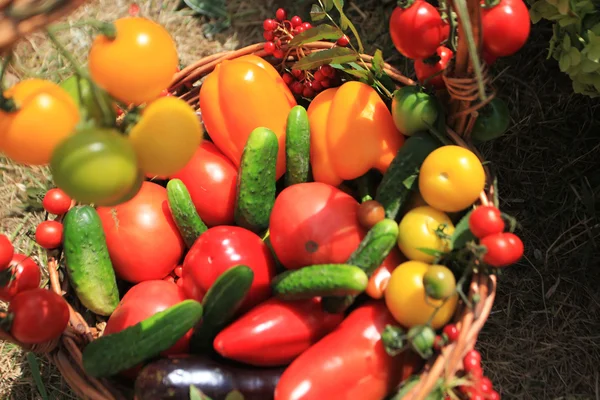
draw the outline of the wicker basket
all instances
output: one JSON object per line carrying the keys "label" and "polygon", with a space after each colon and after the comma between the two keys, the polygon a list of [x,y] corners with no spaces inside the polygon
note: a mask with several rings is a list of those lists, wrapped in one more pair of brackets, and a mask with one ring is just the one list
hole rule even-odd
{"label": "wicker basket", "polygon": [[[132,398],[131,388],[112,380],[91,378],[82,368],[82,349],[101,334],[100,329],[88,325],[78,310],[70,306],[70,320],[69,325],[60,339],[37,346],[29,346],[21,344],[0,329],[0,338],[20,345],[25,349],[44,355],[57,366],[66,381],[77,395],[84,399],[101,400],[112,400]],[[473,348],[480,331],[491,311],[496,291],[496,276],[478,272],[473,277],[470,287],[469,296],[477,295],[478,299],[473,308],[462,304],[457,311],[455,320],[460,333],[458,340],[445,346],[438,355],[429,361],[421,372],[419,381],[404,398],[408,400],[424,400],[434,387],[439,378],[450,379],[462,369],[462,360],[465,353]],[[490,92],[486,101],[480,102],[477,81],[473,73],[466,40],[459,40],[454,67],[444,78],[449,96],[448,107],[450,114],[447,121],[447,137],[458,145],[469,148],[479,155],[469,142],[469,134],[477,117],[477,110],[494,97],[493,89],[489,88]],[[180,71],[174,78],[169,90],[197,109],[201,80],[212,71],[220,62],[251,54],[263,57],[267,56],[263,49],[264,44],[259,43],[234,51],[215,54],[204,58]],[[68,281],[60,281],[57,251],[49,254],[48,268],[52,290],[61,295],[69,292]],[[479,43],[480,29],[479,0],[467,0],[474,35]],[[391,77],[398,87],[416,84],[392,66],[386,63],[385,72]],[[494,193],[491,172],[485,166],[487,178],[486,191],[480,194],[479,202],[482,206],[491,204]],[[333,44],[328,42],[316,42],[302,46],[305,52],[318,51],[331,48]],[[291,65],[295,60],[295,52],[291,52],[285,62]],[[368,65],[372,60],[371,56],[363,54],[362,59]],[[11,41],[0,35],[0,47]],[[484,78],[485,85],[489,86],[489,79]],[[40,24],[48,23],[50,18]],[[484,68],[484,77],[488,73]]]}

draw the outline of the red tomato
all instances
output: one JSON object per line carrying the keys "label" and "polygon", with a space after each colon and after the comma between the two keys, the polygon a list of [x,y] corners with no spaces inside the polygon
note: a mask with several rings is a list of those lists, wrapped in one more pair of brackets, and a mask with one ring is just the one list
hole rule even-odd
{"label": "red tomato", "polygon": [[379,400],[383,398],[402,381],[418,370],[422,363],[421,358],[408,350],[394,357],[386,353],[381,337],[386,325],[396,323],[383,302],[378,301],[369,303],[358,308],[349,315],[338,328],[300,355],[283,373],[276,387],[274,400],[322,400],[326,399],[347,400]]}
{"label": "red tomato", "polygon": [[413,4],[406,8],[396,7],[391,16],[389,27],[391,38],[397,50],[406,57],[414,59],[423,59],[432,55],[440,45],[442,41],[446,40],[449,35],[449,25],[443,21],[438,11],[435,7],[423,0],[416,0]]}
{"label": "red tomato", "polygon": [[400,252],[398,248],[394,248],[386,258],[378,269],[370,277],[366,292],[369,296],[375,299],[382,299],[393,270],[403,262],[407,261],[405,257]]}
{"label": "red tomato", "polygon": [[222,273],[230,268],[240,264],[245,265],[252,269],[254,273],[254,279],[248,295],[241,307],[241,313],[269,298],[271,294],[270,283],[275,274],[275,264],[269,249],[259,236],[250,231],[240,227],[230,226],[217,226],[209,229],[199,237],[189,251],[184,261],[182,274],[183,286],[188,297],[200,301],[215,281]]}
{"label": "red tomato", "polygon": [[489,235],[503,232],[505,228],[505,224],[498,209],[492,206],[480,206],[474,210],[469,218],[469,228],[475,237],[479,238],[483,238]]}
{"label": "red tomato", "polygon": [[170,178],[178,178],[186,185],[199,215],[207,226],[226,225],[233,224],[238,170],[230,160],[218,150],[216,146],[205,140],[199,147],[195,154],[185,167]]}
{"label": "red tomato", "polygon": [[15,253],[9,265],[9,269],[0,273],[0,300],[9,301],[19,293],[25,291],[31,290],[39,287],[41,278],[40,268],[33,259],[21,254]]}
{"label": "red tomato", "polygon": [[524,250],[523,244],[520,238],[512,233],[506,232],[487,236],[481,240],[479,243],[487,248],[487,252],[484,256],[483,261],[488,264],[494,267],[504,267],[515,263],[522,257]]}
{"label": "red tomato", "polygon": [[332,186],[318,182],[312,182],[293,185],[283,190],[276,199],[270,218],[270,240],[277,257],[284,266],[289,269],[295,269],[310,265],[332,263],[342,263],[347,260],[351,253],[355,251],[365,234],[365,230],[360,226],[357,216],[359,205],[351,196]]}
{"label": "red tomato", "polygon": [[10,240],[6,235],[0,234],[0,271],[7,269],[14,255],[14,248]]}
{"label": "red tomato", "polygon": [[[186,298],[183,292],[176,284],[161,280],[153,280],[140,283],[134,286],[124,295],[119,304],[109,319],[104,332],[105,335],[118,332],[172,306],[184,301]],[[169,355],[184,354],[189,351],[189,341],[193,330],[191,330],[172,347],[162,354]]]}
{"label": "red tomato", "polygon": [[97,210],[102,222],[109,252],[116,274],[122,279],[135,283],[147,280],[161,279],[171,272],[178,264],[184,252],[185,244],[174,222],[168,206],[166,189],[154,183],[144,182],[140,190],[132,200],[113,207],[101,207]]}
{"label": "red tomato", "polygon": [[49,190],[44,197],[43,202],[43,206],[46,211],[51,214],[58,215],[64,215],[70,208],[72,200],[65,192],[58,188],[54,188]]}
{"label": "red tomato", "polygon": [[56,221],[52,221],[44,221],[37,226],[35,235],[36,241],[40,246],[46,249],[54,249],[58,248],[62,244],[63,226],[60,222]]}
{"label": "red tomato", "polygon": [[[439,89],[446,87],[443,79],[441,71],[445,71],[453,56],[453,52],[445,46],[439,46],[436,51],[436,60],[434,63],[430,63],[422,59],[415,60],[414,65],[417,78],[423,85],[427,79],[429,85]],[[428,80],[431,76],[432,78]]]}
{"label": "red tomato", "polygon": [[36,344],[46,342],[58,338],[65,329],[69,321],[69,309],[67,304],[63,298],[52,291],[40,288],[35,288],[17,294],[10,302],[8,311],[13,317],[10,331],[12,336],[19,341],[26,344]]}
{"label": "red tomato", "polygon": [[492,56],[501,57],[512,55],[522,48],[529,36],[531,23],[528,8],[522,0],[500,0],[498,5],[488,8],[482,8],[483,49]]}

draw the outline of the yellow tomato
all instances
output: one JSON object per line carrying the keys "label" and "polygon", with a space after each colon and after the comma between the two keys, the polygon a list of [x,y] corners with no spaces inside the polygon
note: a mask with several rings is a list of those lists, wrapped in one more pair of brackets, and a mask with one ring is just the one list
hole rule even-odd
{"label": "yellow tomato", "polygon": [[423,198],[430,206],[445,212],[456,212],[467,208],[477,200],[485,185],[485,174],[482,164],[476,155],[469,150],[459,146],[450,145],[438,148],[429,155],[422,164],[419,174],[419,189]]}
{"label": "yellow tomato", "polygon": [[2,113],[0,147],[7,157],[18,163],[33,165],[44,165],[49,163],[53,151],[64,139],[73,134],[80,117],[77,106],[68,93],[54,83],[38,79],[23,80],[5,92],[6,96],[13,99],[18,108],[16,112]]}
{"label": "yellow tomato", "polygon": [[385,292],[385,299],[387,307],[396,320],[407,329],[417,325],[423,325],[429,321],[437,307],[441,307],[436,313],[432,320],[431,325],[433,329],[439,329],[451,320],[456,308],[459,296],[455,294],[444,301],[431,299],[426,297],[423,281],[424,276],[430,266],[424,262],[414,261],[408,261],[398,266],[392,273]]}
{"label": "yellow tomato", "polygon": [[137,154],[140,167],[148,176],[166,176],[176,173],[184,167],[195,153],[202,140],[203,131],[195,111],[184,101],[175,97],[163,97],[153,102],[145,109],[141,118],[129,133],[129,138]]}
{"label": "yellow tomato", "polygon": [[448,240],[442,236],[447,235],[451,235],[454,231],[454,225],[448,216],[444,213],[428,206],[422,206],[410,210],[402,219],[399,225],[398,245],[403,254],[409,259],[426,262],[432,262],[435,257],[418,249],[424,248],[441,251],[448,251]]}

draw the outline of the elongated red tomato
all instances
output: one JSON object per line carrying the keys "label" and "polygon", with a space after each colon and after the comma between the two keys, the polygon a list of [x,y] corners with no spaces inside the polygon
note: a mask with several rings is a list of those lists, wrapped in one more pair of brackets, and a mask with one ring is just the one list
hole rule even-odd
{"label": "elongated red tomato", "polygon": [[98,213],[102,222],[106,238],[109,253],[116,273],[122,279],[135,283],[147,280],[162,279],[176,267],[182,257],[185,247],[184,242],[174,222],[167,203],[166,189],[154,183],[144,182],[138,194],[131,200],[113,207],[98,207]]}
{"label": "elongated red tomato", "polygon": [[402,381],[407,378],[420,367],[422,362],[419,356],[408,351],[394,357],[389,356],[386,352],[380,335],[388,324],[396,324],[383,302],[373,301],[358,308],[349,315],[338,328],[302,354],[285,370],[275,390],[275,400],[322,400],[326,399],[347,400],[380,400]]}
{"label": "elongated red tomato", "polygon": [[273,298],[261,304],[224,329],[214,340],[214,349],[224,357],[255,366],[277,366],[289,364],[299,355],[339,325],[344,318],[344,314],[330,314],[323,311],[320,299],[316,298],[310,300],[296,301],[284,301]]}

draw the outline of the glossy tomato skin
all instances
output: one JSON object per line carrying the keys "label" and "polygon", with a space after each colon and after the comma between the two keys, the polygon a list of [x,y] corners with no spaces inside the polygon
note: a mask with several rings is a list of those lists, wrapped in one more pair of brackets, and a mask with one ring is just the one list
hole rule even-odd
{"label": "glossy tomato skin", "polygon": [[487,252],[482,260],[493,267],[505,267],[515,263],[522,257],[524,250],[524,245],[520,238],[512,233],[508,232],[505,232],[487,236],[480,241],[480,244],[487,248]]}
{"label": "glossy tomato skin", "polygon": [[349,195],[330,185],[318,182],[310,182],[291,186],[283,190],[276,199],[270,218],[270,241],[277,257],[284,266],[289,269],[295,269],[315,264],[338,263],[344,263],[350,255],[358,246],[366,233],[359,223],[357,215],[359,207],[359,203]]}
{"label": "glossy tomato skin", "polygon": [[71,205],[72,200],[65,192],[58,188],[54,188],[49,190],[48,190],[44,197],[43,202],[43,206],[46,212],[56,215],[64,215],[69,209]]}
{"label": "glossy tomato skin", "polygon": [[42,248],[47,249],[54,249],[58,248],[62,244],[63,226],[60,222],[56,221],[52,221],[48,220],[50,221],[45,221],[39,224],[37,227],[35,235],[36,241]]}
{"label": "glossy tomato skin", "polygon": [[170,177],[179,179],[186,185],[198,213],[207,226],[226,225],[233,224],[236,195],[236,187],[238,171],[234,164],[210,142],[204,140],[185,167]]}
{"label": "glossy tomato skin", "polygon": [[422,59],[415,60],[414,65],[416,75],[419,82],[423,84],[427,81],[427,85],[432,86],[438,89],[441,89],[445,87],[445,83],[443,79],[442,73],[446,68],[450,62],[453,56],[453,52],[445,46],[441,46],[437,48],[436,53],[438,60],[434,63],[428,63],[426,60]]}
{"label": "glossy tomato skin", "polygon": [[509,56],[521,49],[528,39],[530,31],[530,22],[529,12],[525,3],[521,0],[500,0],[498,5],[488,8],[482,8],[483,49],[492,56],[501,57]]}
{"label": "glossy tomato skin", "polygon": [[37,344],[58,338],[66,327],[69,321],[69,307],[63,298],[52,291],[40,288],[36,288],[18,294],[12,299],[9,305],[9,311],[13,316],[11,327],[10,331],[14,338],[23,343],[28,344]]}
{"label": "glossy tomato skin", "polygon": [[99,207],[97,211],[101,219],[106,238],[109,253],[116,273],[120,278],[133,283],[149,280],[161,279],[171,272],[178,264],[183,255],[185,244],[174,222],[168,206],[166,189],[154,183],[144,182],[141,188],[135,197],[129,201],[114,207]]}
{"label": "glossy tomato skin", "polygon": [[379,400],[385,397],[395,386],[408,377],[421,366],[422,362],[414,353],[408,352],[392,357],[387,354],[380,336],[386,325],[396,323],[382,302],[372,302],[358,308],[349,315],[336,330],[325,337],[299,356],[284,372],[275,390],[275,400],[321,400],[325,399],[348,400],[358,399],[365,400]]}
{"label": "glossy tomato skin", "polygon": [[88,65],[92,78],[100,86],[117,99],[127,104],[131,103],[138,104],[149,102],[158,98],[162,90],[167,88],[171,81],[178,65],[178,56],[175,44],[167,30],[160,25],[145,18],[134,17],[117,19],[114,23],[116,30],[116,38],[112,40],[103,35],[99,35],[92,44],[88,59]]}
{"label": "glossy tomato skin", "polygon": [[344,314],[331,314],[323,311],[320,299],[316,298],[298,301],[284,301],[272,298],[254,308],[219,333],[214,341],[214,348],[221,356],[251,365],[258,366],[278,366],[287,365],[303,352],[327,334],[334,330],[343,320]]}
{"label": "glossy tomato skin", "polygon": [[435,7],[423,0],[417,0],[407,8],[396,7],[391,16],[389,26],[390,34],[393,42],[397,50],[406,57],[413,59],[423,59],[432,55],[440,45],[442,41],[447,40],[449,33],[449,25],[443,21],[438,11]]}
{"label": "glossy tomato skin", "polygon": [[254,279],[249,292],[240,309],[243,312],[264,301],[271,296],[270,283],[275,274],[275,264],[269,249],[259,236],[250,231],[240,227],[232,226],[218,226],[209,229],[201,235],[190,249],[184,260],[182,274],[184,290],[189,298],[201,301],[208,290],[218,277],[225,271],[237,265],[246,265],[254,271]]}
{"label": "glossy tomato skin", "polygon": [[22,254],[15,253],[9,265],[9,270],[2,271],[0,275],[0,300],[9,301],[20,292],[31,290],[39,287],[41,278],[40,268],[34,260]]}
{"label": "glossy tomato skin", "polygon": [[475,237],[479,238],[483,238],[490,235],[503,232],[505,228],[505,224],[502,218],[500,210],[493,206],[480,206],[474,210],[469,218],[469,228]]}
{"label": "glossy tomato skin", "polygon": [[14,255],[14,248],[10,240],[6,235],[0,233],[0,271],[5,270],[9,265]]}

